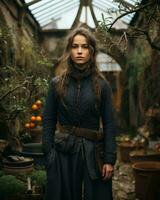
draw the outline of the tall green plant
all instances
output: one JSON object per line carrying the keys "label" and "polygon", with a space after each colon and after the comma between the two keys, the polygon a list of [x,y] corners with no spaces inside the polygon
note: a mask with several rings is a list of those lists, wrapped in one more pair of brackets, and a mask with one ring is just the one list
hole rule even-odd
{"label": "tall green plant", "polygon": [[26,190],[26,186],[25,183],[17,179],[15,176],[11,175],[4,175],[0,177],[0,199],[7,199],[7,198],[12,196],[24,194],[25,190]]}

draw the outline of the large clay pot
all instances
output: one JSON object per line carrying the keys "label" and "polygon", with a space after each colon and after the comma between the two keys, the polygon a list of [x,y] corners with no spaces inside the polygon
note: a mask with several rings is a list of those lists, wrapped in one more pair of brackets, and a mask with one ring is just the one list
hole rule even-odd
{"label": "large clay pot", "polygon": [[21,154],[25,157],[30,157],[34,159],[34,163],[35,167],[43,166],[44,164],[44,155],[42,149],[42,144],[40,143],[25,143],[27,144],[23,144],[23,146]]}
{"label": "large clay pot", "polygon": [[8,158],[3,159],[3,162],[2,160],[3,165],[10,167],[26,167],[32,165],[34,161],[32,158],[26,157],[24,158],[23,156],[23,159],[18,161],[13,161],[6,159]]}
{"label": "large clay pot", "polygon": [[29,130],[30,136],[31,134],[32,142],[35,143],[41,143],[42,141],[42,127],[40,126],[33,128]]}
{"label": "large clay pot", "polygon": [[34,168],[34,165],[32,164],[27,166],[21,167],[13,167],[5,165],[3,165],[3,168],[2,168],[6,174],[10,174],[25,173],[32,172]]}
{"label": "large clay pot", "polygon": [[141,145],[133,144],[129,142],[122,142],[118,144],[119,152],[119,157],[120,161],[124,162],[127,163],[125,162],[130,162],[130,155],[129,155],[131,151],[138,149],[142,149],[144,147]]}
{"label": "large clay pot", "polygon": [[130,152],[130,159],[131,163],[133,163],[143,161],[160,161],[160,152],[152,151],[154,150],[148,150],[150,149],[146,150],[142,149],[143,150],[137,150]]}
{"label": "large clay pot", "polygon": [[22,145],[22,151],[26,153],[33,153],[34,155],[34,153],[38,154],[39,153],[43,153],[42,148],[42,143],[26,143]]}
{"label": "large clay pot", "polygon": [[133,171],[134,169],[135,181],[135,189],[136,197],[141,200],[156,200],[160,199],[160,162],[152,161],[144,161],[142,162],[137,162],[132,165]]}
{"label": "large clay pot", "polygon": [[[2,169],[6,172],[4,173],[11,174],[15,174],[19,173],[30,172],[32,171],[34,166],[33,163],[34,160],[31,158],[26,157],[28,158],[26,158],[14,155],[9,156],[6,158],[2,160]],[[13,161],[13,158],[19,158],[19,160],[15,160],[15,159]]]}

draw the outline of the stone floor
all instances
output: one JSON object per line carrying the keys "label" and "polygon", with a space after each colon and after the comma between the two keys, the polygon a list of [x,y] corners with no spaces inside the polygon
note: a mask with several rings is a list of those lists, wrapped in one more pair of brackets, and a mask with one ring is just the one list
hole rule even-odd
{"label": "stone floor", "polygon": [[135,193],[135,180],[131,164],[129,163],[125,163],[118,161],[116,162],[113,180],[113,194],[114,200],[136,200]]}

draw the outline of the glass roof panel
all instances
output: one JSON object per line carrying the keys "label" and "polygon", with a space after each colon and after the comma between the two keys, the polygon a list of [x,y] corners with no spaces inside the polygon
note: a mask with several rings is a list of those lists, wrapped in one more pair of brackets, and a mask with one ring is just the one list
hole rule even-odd
{"label": "glass roof panel", "polygon": [[[72,25],[75,18],[78,10],[78,6],[71,8],[67,10],[65,11],[67,12],[63,12],[63,13],[59,18],[58,20],[55,19],[52,23],[52,19],[50,19],[49,18],[48,23],[42,22],[41,25],[44,29],[56,28],[57,27],[59,29],[69,29]],[[51,24],[55,21],[56,21],[55,24],[56,22],[56,27]],[[68,17],[69,16],[71,17]]]}
{"label": "glass roof panel", "polygon": [[[53,13],[53,9],[49,9],[45,10],[48,12],[42,13],[42,12],[35,15],[35,17],[39,20],[45,18],[47,18],[45,17],[52,15],[50,16],[54,16],[58,14],[58,16],[63,9],[63,12],[61,13],[66,12],[66,9],[70,9],[70,11],[72,7],[75,6],[75,3],[73,2],[69,2],[71,3],[64,5],[66,6],[61,7],[63,6],[56,6],[56,8],[54,12]],[[77,7],[77,2],[76,4]]]}
{"label": "glass roof panel", "polygon": [[[51,28],[64,29],[64,28],[68,29],[71,27],[77,14],[80,3],[80,0],[41,0],[37,1],[33,0],[25,0],[25,2],[29,5],[28,7],[33,15],[39,23],[42,28],[46,28],[50,24],[52,24]],[[105,18],[110,17],[112,17],[111,21],[113,21],[117,16],[119,16],[114,13],[107,13],[107,11],[112,10],[118,10],[118,7],[119,3],[114,0],[92,0],[92,6],[96,17],[98,21],[102,21],[102,14],[103,12]],[[86,19],[89,26],[94,28],[95,26],[89,7],[84,6],[82,10],[81,16],[80,19],[81,22],[86,22]],[[125,26],[130,22],[134,14],[135,13],[125,16],[120,20],[118,20],[122,22],[117,22],[119,27],[121,28],[125,28],[121,26],[125,23]],[[137,3],[141,3],[141,0],[120,0],[124,3],[127,3],[128,5],[133,6]]]}

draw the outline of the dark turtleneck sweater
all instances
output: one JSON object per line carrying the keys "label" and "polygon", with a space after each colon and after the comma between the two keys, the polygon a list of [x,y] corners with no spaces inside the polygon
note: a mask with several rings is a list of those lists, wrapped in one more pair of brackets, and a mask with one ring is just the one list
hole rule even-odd
{"label": "dark turtleneck sweater", "polygon": [[71,67],[70,76],[78,80],[79,80],[84,77],[90,75],[92,73],[91,68],[89,63],[88,62],[82,65],[83,64],[75,64],[71,63]]}

